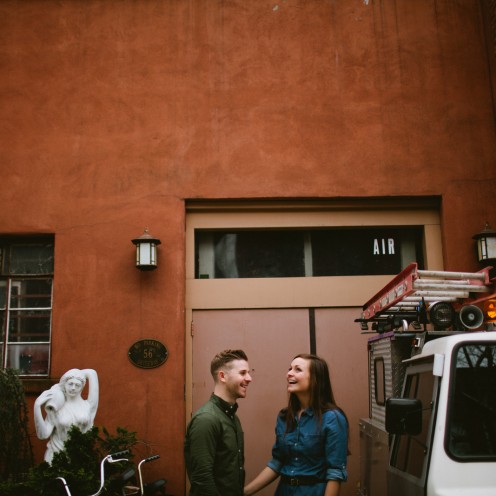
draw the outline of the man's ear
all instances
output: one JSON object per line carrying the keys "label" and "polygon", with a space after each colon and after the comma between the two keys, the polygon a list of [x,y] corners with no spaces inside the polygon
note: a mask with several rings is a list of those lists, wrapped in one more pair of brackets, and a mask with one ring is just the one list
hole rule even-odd
{"label": "man's ear", "polygon": [[219,371],[217,373],[218,382],[225,382],[225,378],[226,374],[225,370],[221,369],[219,369]]}

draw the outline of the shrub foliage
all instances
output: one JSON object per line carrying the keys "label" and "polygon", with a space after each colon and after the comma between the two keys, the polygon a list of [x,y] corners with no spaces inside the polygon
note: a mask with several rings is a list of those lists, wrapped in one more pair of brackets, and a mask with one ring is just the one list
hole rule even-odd
{"label": "shrub foliage", "polygon": [[33,453],[29,435],[27,407],[22,383],[16,371],[12,369],[1,369],[0,374],[0,473],[2,480],[15,482],[24,474],[33,463]]}
{"label": "shrub foliage", "polygon": [[[136,434],[118,426],[114,435],[106,429],[95,427],[84,433],[74,426],[69,430],[69,436],[63,451],[55,454],[51,464],[43,462],[33,467],[34,459],[29,433],[28,415],[23,386],[16,371],[12,369],[0,370],[0,496],[67,496],[61,478],[65,479],[73,496],[85,496],[96,493],[100,485],[100,461],[108,454],[130,449],[137,443]],[[133,455],[126,455],[130,462],[113,464],[106,464],[106,477],[123,470],[130,465]],[[108,494],[105,490],[102,494]]]}

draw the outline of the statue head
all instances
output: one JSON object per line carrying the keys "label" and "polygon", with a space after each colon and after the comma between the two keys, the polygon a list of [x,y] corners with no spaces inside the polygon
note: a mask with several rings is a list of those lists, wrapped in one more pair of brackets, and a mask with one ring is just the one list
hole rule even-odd
{"label": "statue head", "polygon": [[59,384],[64,393],[65,396],[75,396],[81,393],[86,383],[86,378],[82,371],[78,369],[71,369],[64,374],[60,379]]}

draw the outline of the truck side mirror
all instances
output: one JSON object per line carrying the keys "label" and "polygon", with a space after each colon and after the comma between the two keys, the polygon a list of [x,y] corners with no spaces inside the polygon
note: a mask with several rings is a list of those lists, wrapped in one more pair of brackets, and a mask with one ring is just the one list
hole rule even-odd
{"label": "truck side mirror", "polygon": [[386,402],[386,429],[388,433],[400,435],[404,434],[417,435],[422,431],[422,405],[421,401],[417,399],[401,398],[388,398]]}

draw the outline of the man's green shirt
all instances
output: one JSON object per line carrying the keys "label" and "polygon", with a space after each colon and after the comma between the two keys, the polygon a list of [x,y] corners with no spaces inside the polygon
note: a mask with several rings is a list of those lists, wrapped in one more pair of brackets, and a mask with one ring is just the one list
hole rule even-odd
{"label": "man's green shirt", "polygon": [[198,409],[194,414],[187,428],[184,449],[186,467],[191,485],[190,496],[242,496],[245,478],[244,465],[244,442],[243,433],[239,419],[236,414],[237,404],[231,405],[212,393],[208,402]]}

